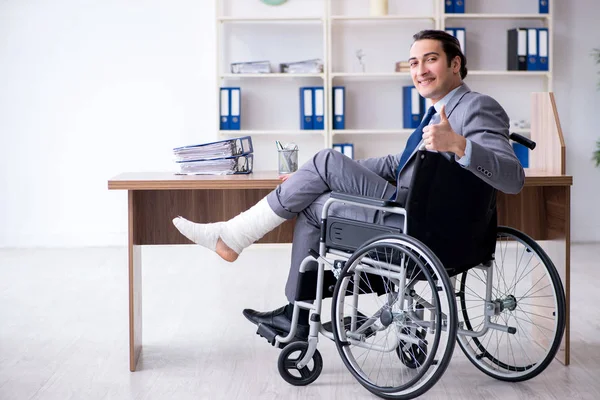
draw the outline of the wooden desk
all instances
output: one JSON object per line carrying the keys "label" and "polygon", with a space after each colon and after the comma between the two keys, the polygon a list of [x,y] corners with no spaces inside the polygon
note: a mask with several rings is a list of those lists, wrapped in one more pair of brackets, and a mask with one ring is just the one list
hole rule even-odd
{"label": "wooden desk", "polygon": [[[280,183],[276,172],[258,172],[248,175],[222,176],[181,176],[166,172],[158,173],[123,173],[108,181],[108,188],[112,190],[128,190],[128,200],[129,310],[130,342],[130,370],[135,371],[142,347],[142,314],[141,245],[190,244],[188,240],[177,231],[171,222],[173,217],[181,215],[197,222],[215,222],[229,219],[252,206],[265,196]],[[524,190],[518,195],[498,195],[499,223],[514,227],[537,239],[556,264],[564,283],[567,297],[567,327],[560,358],[565,364],[569,364],[569,313],[570,207],[570,189],[573,177],[526,170],[526,180]],[[292,239],[293,221],[288,221],[261,239],[258,243],[289,243]]]}

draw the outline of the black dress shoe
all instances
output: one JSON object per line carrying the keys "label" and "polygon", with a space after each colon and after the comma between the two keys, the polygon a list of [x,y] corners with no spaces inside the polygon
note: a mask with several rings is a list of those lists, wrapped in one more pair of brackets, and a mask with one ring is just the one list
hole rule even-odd
{"label": "black dress shoe", "polygon": [[[262,324],[267,325],[277,331],[280,335],[285,336],[291,331],[291,318],[287,316],[291,314],[290,309],[291,305],[287,305],[270,312],[260,312],[250,309],[243,310],[243,315],[251,322],[257,325]],[[309,328],[308,324],[301,322],[305,322],[299,320],[297,326],[295,336],[297,338],[304,341],[308,340]]]}

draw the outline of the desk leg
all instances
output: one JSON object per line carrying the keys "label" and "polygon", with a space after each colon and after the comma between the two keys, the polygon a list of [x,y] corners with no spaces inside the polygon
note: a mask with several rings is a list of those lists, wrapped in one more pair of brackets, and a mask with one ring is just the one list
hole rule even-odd
{"label": "desk leg", "polygon": [[565,329],[562,342],[556,357],[559,361],[565,365],[570,365],[570,187],[562,187],[543,187],[543,202],[545,231],[546,241],[540,241],[539,243],[545,250],[553,262],[561,278],[564,287],[566,304]]}
{"label": "desk leg", "polygon": [[129,286],[129,339],[130,361],[130,371],[135,371],[142,347],[142,292],[141,269],[141,246],[136,244],[136,213],[134,196],[135,192],[131,190],[128,193],[128,264]]}

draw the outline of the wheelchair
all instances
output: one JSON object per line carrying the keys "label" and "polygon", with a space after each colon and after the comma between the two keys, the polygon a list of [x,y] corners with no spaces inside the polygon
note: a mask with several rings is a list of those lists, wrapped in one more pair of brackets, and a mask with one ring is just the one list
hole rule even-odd
{"label": "wheelchair", "polygon": [[[394,202],[333,192],[323,209],[319,252],[312,251],[300,265],[300,276],[290,332],[282,337],[265,325],[259,325],[258,334],[282,349],[278,359],[278,370],[284,380],[295,386],[307,385],[318,379],[323,367],[323,360],[317,348],[319,335],[334,341],[343,363],[360,384],[373,394],[386,399],[410,399],[423,394],[439,380],[448,366],[456,343],[474,366],[489,376],[503,381],[516,382],[534,378],[548,366],[558,351],[565,327],[565,295],[559,275],[549,257],[535,241],[518,230],[496,225],[495,190],[468,171],[453,182],[452,164],[440,154],[418,150],[412,184],[404,199]],[[336,202],[374,209],[380,216],[401,215],[403,229],[328,216],[329,207]],[[481,203],[488,208],[486,229],[469,220],[461,224],[450,215],[432,228],[431,221],[440,221],[440,201],[457,207],[451,214],[463,220]],[[294,338],[300,309],[310,309],[308,342],[301,342]],[[322,300],[331,296],[331,322],[321,323]],[[468,191],[474,185],[484,185],[475,189],[488,200],[475,199],[466,205],[463,189]],[[510,138],[533,148],[535,143],[513,134]],[[315,261],[318,269],[308,269]],[[454,226],[456,232],[446,230]]]}

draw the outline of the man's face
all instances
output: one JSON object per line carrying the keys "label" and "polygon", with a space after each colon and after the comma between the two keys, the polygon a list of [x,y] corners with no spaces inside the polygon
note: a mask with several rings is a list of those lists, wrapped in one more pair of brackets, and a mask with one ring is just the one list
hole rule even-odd
{"label": "man's face", "polygon": [[409,60],[411,75],[414,84],[421,96],[431,99],[435,103],[456,87],[460,85],[461,81],[459,73],[460,69],[460,64],[458,56],[453,60],[450,67],[448,67],[447,58],[440,41],[431,39],[425,39],[414,42],[410,50],[410,56]]}

